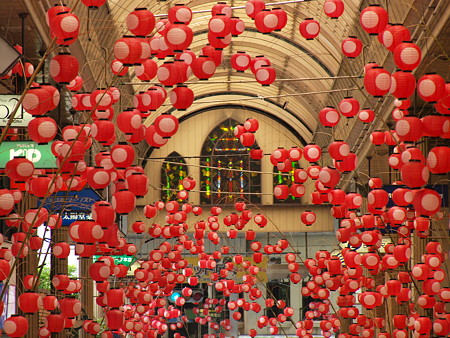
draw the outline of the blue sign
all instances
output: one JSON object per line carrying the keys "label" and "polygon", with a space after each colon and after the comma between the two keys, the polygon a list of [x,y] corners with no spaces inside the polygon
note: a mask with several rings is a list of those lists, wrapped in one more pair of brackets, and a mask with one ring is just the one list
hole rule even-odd
{"label": "blue sign", "polygon": [[62,215],[62,226],[68,226],[75,221],[80,220],[91,220],[91,208],[94,203],[101,200],[101,198],[93,189],[87,188],[80,191],[61,191],[51,195],[46,198],[45,202],[41,205],[51,213],[57,213]]}

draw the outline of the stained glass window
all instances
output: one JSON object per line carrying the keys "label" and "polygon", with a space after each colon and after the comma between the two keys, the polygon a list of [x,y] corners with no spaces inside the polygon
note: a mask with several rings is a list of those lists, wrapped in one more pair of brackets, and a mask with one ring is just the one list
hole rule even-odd
{"label": "stained glass window", "polygon": [[260,191],[261,193],[260,160],[254,160],[249,157],[249,148],[243,146],[235,136],[233,130],[239,123],[233,119],[228,119],[215,128],[208,136],[204,143],[201,154],[201,190],[203,191],[201,195],[201,203],[206,204],[231,204],[238,200],[248,201],[252,203],[261,203]]}
{"label": "stained glass window", "polygon": [[163,201],[167,201],[176,199],[176,195],[178,191],[183,189],[181,182],[188,174],[186,163],[182,156],[176,152],[172,152],[165,160],[162,165],[161,172],[161,183],[162,185],[161,198]]}
{"label": "stained glass window", "polygon": [[[276,185],[286,185],[290,187],[294,182],[294,173],[295,169],[299,168],[298,162],[293,161],[292,164],[292,170],[286,173],[283,173],[278,170],[277,167],[274,167],[274,180],[273,184],[275,188]],[[274,203],[291,203],[295,202],[300,201],[301,198],[297,197],[295,197],[290,194],[287,199],[281,200],[283,199],[278,199],[274,197]]]}

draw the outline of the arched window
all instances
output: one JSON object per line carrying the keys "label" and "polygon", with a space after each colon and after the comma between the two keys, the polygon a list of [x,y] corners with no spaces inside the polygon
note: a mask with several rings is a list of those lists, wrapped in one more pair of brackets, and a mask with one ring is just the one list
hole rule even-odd
{"label": "arched window", "polygon": [[[292,170],[286,173],[283,173],[278,170],[277,167],[274,167],[273,184],[274,187],[278,185],[286,185],[290,187],[294,182],[294,171],[299,168],[298,162],[294,161],[292,163]],[[292,203],[300,201],[302,199],[299,197],[295,197],[290,194],[287,199],[281,200],[283,199],[278,199],[274,197],[274,204],[281,203]]]}
{"label": "arched window", "polygon": [[223,122],[215,128],[208,136],[203,145],[201,155],[201,203],[206,204],[230,204],[238,200],[248,201],[252,203],[261,203],[261,198],[260,194],[261,190],[260,161],[252,160],[249,155],[249,148],[243,146],[235,136],[233,130],[239,123],[231,118]]}
{"label": "arched window", "polygon": [[162,187],[161,194],[161,198],[164,202],[176,199],[176,195],[178,191],[183,189],[181,182],[188,174],[187,166],[185,161],[181,155],[176,152],[172,152],[164,161],[161,168],[161,183]]}

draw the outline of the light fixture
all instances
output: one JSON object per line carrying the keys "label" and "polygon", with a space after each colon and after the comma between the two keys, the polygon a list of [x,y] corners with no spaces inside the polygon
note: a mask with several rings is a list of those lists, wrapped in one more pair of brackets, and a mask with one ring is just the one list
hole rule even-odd
{"label": "light fixture", "polygon": [[6,40],[2,37],[0,37],[0,48],[1,52],[0,61],[0,76],[3,76],[7,74],[14,66],[18,61],[21,56],[21,54]]}

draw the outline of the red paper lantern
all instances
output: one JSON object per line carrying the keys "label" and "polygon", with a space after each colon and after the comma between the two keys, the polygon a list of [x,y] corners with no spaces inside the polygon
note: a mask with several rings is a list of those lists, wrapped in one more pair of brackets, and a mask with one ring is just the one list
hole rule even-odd
{"label": "red paper lantern", "polygon": [[70,84],[71,81],[75,79],[78,74],[79,70],[79,66],[78,59],[68,53],[60,53],[51,59],[49,67],[50,70],[50,74],[55,81],[61,84]]}
{"label": "red paper lantern", "polygon": [[142,124],[142,118],[140,114],[137,110],[126,110],[118,115],[117,118],[116,122],[119,129],[120,130],[124,133],[131,133],[135,132],[139,129]]}
{"label": "red paper lantern", "polygon": [[153,147],[158,148],[159,148],[166,144],[168,140],[166,137],[166,139],[157,132],[155,127],[156,126],[152,125],[147,128],[145,135],[145,139],[148,144]]}
{"label": "red paper lantern", "polygon": [[282,200],[286,199],[289,195],[289,187],[286,185],[278,185],[274,187],[274,194],[275,198]]}
{"label": "red paper lantern", "polygon": [[30,314],[38,312],[42,307],[42,299],[39,294],[38,294],[34,292],[23,292],[18,298],[18,305],[20,309],[20,310],[27,314]]}
{"label": "red paper lantern", "polygon": [[261,67],[257,69],[255,73],[255,77],[258,83],[262,84],[264,86],[268,86],[274,82],[276,78],[276,73],[275,69],[268,65],[262,65]]}
{"label": "red paper lantern", "polygon": [[435,174],[444,174],[450,172],[450,147],[438,146],[433,148],[432,148],[428,154],[427,161],[427,165],[430,171]]}
{"label": "red paper lantern", "polygon": [[115,135],[115,125],[112,121],[105,119],[100,119],[96,121],[91,125],[91,136],[101,144],[105,144],[109,142]]}
{"label": "red paper lantern", "polygon": [[84,83],[82,78],[78,75],[65,87],[68,89],[72,92],[76,92],[82,88]]}
{"label": "red paper lantern", "polygon": [[385,143],[385,133],[381,131],[376,131],[371,134],[370,139],[371,143],[377,146],[382,145]]}
{"label": "red paper lantern", "polygon": [[62,258],[67,258],[70,254],[70,247],[68,243],[64,242],[55,243],[52,249],[53,255],[57,258],[64,259]]}
{"label": "red paper lantern", "polygon": [[324,2],[323,9],[324,11],[327,16],[333,19],[335,19],[339,17],[343,14],[344,10],[344,2],[341,0],[327,0]]}
{"label": "red paper lantern", "polygon": [[321,149],[318,145],[314,144],[309,144],[303,148],[303,155],[306,160],[311,163],[316,162],[320,159],[322,153]]}
{"label": "red paper lantern", "polygon": [[179,85],[174,89],[170,92],[169,96],[171,103],[173,107],[179,110],[185,110],[191,106],[194,100],[194,93],[191,89],[186,86],[182,85]]}
{"label": "red paper lantern", "polygon": [[378,36],[381,42],[389,51],[394,52],[395,48],[404,41],[410,41],[410,33],[408,29],[402,25],[398,24],[387,25],[386,29],[381,32]]}
{"label": "red paper lantern", "polygon": [[106,324],[110,330],[116,330],[120,329],[123,325],[125,321],[125,314],[124,312],[117,309],[113,309],[106,312]]}
{"label": "red paper lantern", "polygon": [[126,17],[126,23],[127,27],[131,33],[137,36],[146,36],[150,35],[153,30],[155,26],[155,18],[152,12],[149,11],[145,8],[137,8]]}
{"label": "red paper lantern", "polygon": [[381,97],[388,93],[389,89],[391,85],[391,75],[388,71],[381,67],[374,67],[365,72],[364,81],[364,86],[367,92],[371,95],[375,97]]}
{"label": "red paper lantern", "polygon": [[136,208],[136,196],[131,192],[127,190],[122,190],[117,192],[112,196],[111,203],[112,207],[116,213],[121,214],[127,214]]}
{"label": "red paper lantern", "polygon": [[332,127],[336,126],[339,122],[340,118],[340,116],[337,110],[332,107],[327,107],[322,109],[319,113],[319,120],[322,125],[326,127]]}
{"label": "red paper lantern", "polygon": [[327,188],[334,188],[339,182],[340,178],[340,174],[338,170],[336,168],[330,167],[328,166],[321,169],[319,175],[319,181]]}
{"label": "red paper lantern", "polygon": [[124,66],[131,66],[135,64],[140,64],[141,59],[143,52],[141,42],[139,38],[131,36],[124,36],[117,40],[114,45],[114,55],[117,60],[123,63]]}
{"label": "red paper lantern", "polygon": [[232,36],[236,37],[243,33],[245,30],[245,22],[237,17],[231,17],[231,32]]}
{"label": "red paper lantern", "polygon": [[441,204],[441,197],[435,190],[429,189],[422,189],[415,192],[414,197],[412,203],[417,213],[422,216],[431,216],[435,214],[440,210]]}
{"label": "red paper lantern", "polygon": [[424,136],[435,137],[440,137],[444,135],[449,132],[450,128],[450,118],[440,115],[428,115],[421,119],[424,129]]}
{"label": "red paper lantern", "polygon": [[89,275],[93,280],[97,282],[101,282],[105,281],[109,277],[111,273],[111,269],[110,268],[105,262],[101,261],[97,261],[92,264],[91,265],[89,269]]}
{"label": "red paper lantern", "polygon": [[113,103],[113,99],[111,93],[106,90],[102,89],[98,89],[93,92],[92,93],[90,97],[92,107],[95,107],[95,109],[103,110],[110,109]]}
{"label": "red paper lantern", "polygon": [[122,77],[126,75],[128,72],[128,67],[125,67],[122,62],[118,61],[117,59],[113,59],[115,60],[111,61],[110,67],[113,74],[117,75],[118,77]]}
{"label": "red paper lantern", "polygon": [[301,214],[301,219],[302,223],[303,223],[307,226],[309,226],[315,223],[316,219],[316,215],[314,212],[308,211],[306,211]]}
{"label": "red paper lantern", "polygon": [[127,168],[127,167],[131,166],[134,161],[135,156],[135,152],[133,147],[125,143],[119,143],[111,148],[111,160],[113,164],[116,168],[123,169]]}
{"label": "red paper lantern", "polygon": [[386,206],[389,200],[389,198],[388,194],[385,190],[379,189],[375,189],[371,191],[370,190],[368,197],[368,202],[369,206],[370,206],[376,210],[383,210]]}
{"label": "red paper lantern", "polygon": [[252,60],[250,64],[250,68],[253,74],[256,74],[256,71],[260,68],[265,65],[271,65],[271,64],[270,60],[262,55],[258,55],[260,56],[257,56]]}
{"label": "red paper lantern", "polygon": [[34,170],[34,165],[31,161],[24,157],[15,157],[8,161],[5,166],[5,171],[7,176],[11,179],[20,182],[24,182],[30,178],[33,174]]}
{"label": "red paper lantern", "polygon": [[277,24],[275,27],[275,31],[280,31],[286,26],[288,19],[287,13],[285,11],[278,7],[274,7],[273,9],[272,7],[272,13],[276,15],[278,18]]}
{"label": "red paper lantern", "polygon": [[269,9],[264,9],[258,13],[255,17],[255,25],[258,31],[264,34],[267,34],[275,30],[278,25],[278,17],[276,13]]}
{"label": "red paper lantern", "polygon": [[436,103],[439,99],[443,97],[446,92],[446,84],[444,79],[440,75],[434,74],[426,74],[420,78],[417,84],[417,90],[419,95],[423,100],[427,102]]}
{"label": "red paper lantern", "polygon": [[254,133],[249,132],[245,132],[239,137],[241,144],[247,147],[251,147],[255,142],[255,137]]}
{"label": "red paper lantern", "polygon": [[361,26],[365,31],[371,35],[376,35],[382,32],[385,28],[388,23],[388,14],[386,10],[378,5],[372,5],[368,7],[361,11],[360,16],[360,22]]}
{"label": "red paper lantern", "polygon": [[147,194],[148,190],[149,183],[148,177],[142,173],[138,172],[134,173],[130,174],[132,175],[127,176],[126,181],[127,188],[134,194],[138,197],[143,197]]}
{"label": "red paper lantern", "polygon": [[154,60],[150,59],[145,59],[147,60],[143,61],[141,65],[139,65],[135,66],[135,73],[138,78],[142,81],[143,81],[147,82],[152,80],[156,75],[158,67],[156,62]]}
{"label": "red paper lantern", "polygon": [[219,37],[210,32],[208,32],[208,41],[211,46],[217,49],[223,49],[229,46],[230,45],[232,36],[231,33],[224,37]]}
{"label": "red paper lantern", "polygon": [[190,23],[192,19],[192,10],[188,7],[182,4],[176,4],[168,10],[168,19],[170,23],[180,22],[186,24],[186,25]]}
{"label": "red paper lantern", "polygon": [[431,331],[432,327],[432,323],[430,318],[426,317],[420,317],[416,319],[414,323],[414,327],[415,331],[421,335],[423,334],[427,334]]}
{"label": "red paper lantern", "polygon": [[421,49],[415,44],[409,41],[398,44],[395,48],[394,53],[394,61],[397,67],[404,71],[411,71],[415,69],[419,65],[421,61]]}
{"label": "red paper lantern", "polygon": [[238,53],[232,55],[230,59],[231,67],[239,72],[242,72],[246,70],[250,67],[251,57],[245,52],[236,52]]}
{"label": "red paper lantern", "polygon": [[181,77],[180,69],[177,64],[176,64],[172,61],[168,61],[163,64],[158,68],[157,72],[157,76],[158,80],[161,84],[165,86],[170,87],[178,83],[180,83],[183,81],[180,81]]}
{"label": "red paper lantern", "polygon": [[364,123],[372,123],[375,118],[375,113],[373,110],[369,109],[362,109],[358,114],[358,118]]}
{"label": "red paper lantern", "polygon": [[125,295],[123,289],[111,289],[107,291],[106,291],[105,295],[106,297],[106,301],[107,305],[111,308],[119,308],[124,305],[125,299]]}
{"label": "red paper lantern", "polygon": [[245,9],[246,13],[250,18],[255,19],[256,15],[265,8],[265,4],[264,1],[260,0],[248,0],[245,5]]}
{"label": "red paper lantern", "polygon": [[29,326],[28,320],[24,317],[16,315],[13,315],[5,320],[3,327],[4,332],[10,337],[23,337],[27,333]]}
{"label": "red paper lantern", "polygon": [[170,24],[165,33],[164,40],[168,47],[176,52],[181,52],[189,47],[192,42],[193,38],[193,33],[191,28],[186,24],[178,22]]}
{"label": "red paper lantern", "polygon": [[74,318],[80,314],[82,306],[80,300],[79,300],[75,298],[64,298],[60,300],[59,308],[60,306],[61,314],[66,318]]}
{"label": "red paper lantern", "polygon": [[343,40],[341,44],[342,53],[346,56],[350,58],[355,58],[361,54],[363,46],[362,42],[358,38],[354,36],[350,36],[350,37]]}
{"label": "red paper lantern", "polygon": [[389,90],[392,95],[399,99],[406,99],[413,95],[416,85],[416,80],[414,76],[411,72],[405,71],[398,71],[392,74],[391,81],[391,85]]}
{"label": "red paper lantern", "polygon": [[341,114],[345,116],[350,118],[354,116],[359,112],[360,106],[359,101],[354,98],[350,97],[346,97],[339,103],[338,108]]}
{"label": "red paper lantern", "polygon": [[299,30],[301,35],[308,40],[311,40],[318,36],[320,32],[320,26],[319,22],[318,22],[312,18],[306,18],[305,20],[301,22],[299,26]]}
{"label": "red paper lantern", "polygon": [[162,114],[155,119],[154,123],[155,131],[160,135],[163,137],[171,137],[177,132],[179,124],[178,120],[175,116],[168,114]]}
{"label": "red paper lantern", "polygon": [[231,18],[228,16],[224,14],[218,13],[218,14],[212,17],[209,21],[208,26],[209,30],[209,34],[210,34],[215,37],[223,38],[227,36],[231,33]]}
{"label": "red paper lantern", "polygon": [[106,3],[106,0],[82,0],[82,3],[90,8],[92,8],[96,9],[102,6]]}
{"label": "red paper lantern", "polygon": [[201,55],[193,61],[191,65],[192,71],[193,73],[198,79],[203,80],[209,79],[212,75],[213,76],[216,70],[216,66],[213,60],[209,57],[204,55]]}
{"label": "red paper lantern", "polygon": [[35,87],[31,87],[25,95],[23,102],[23,108],[30,114],[34,116],[39,116],[44,114],[51,110],[51,97],[49,92],[43,88],[39,86]]}
{"label": "red paper lantern", "polygon": [[403,183],[410,188],[419,188],[423,186],[428,182],[429,176],[429,171],[425,164],[413,160],[403,165],[401,169],[401,175]]}
{"label": "red paper lantern", "polygon": [[48,92],[48,93],[50,97],[48,102],[47,102],[49,105],[48,109],[49,111],[55,109],[58,105],[60,101],[60,94],[58,90],[58,89],[51,85],[47,84],[40,84],[40,87]]}
{"label": "red paper lantern", "polygon": [[422,122],[418,117],[407,116],[396,122],[395,132],[402,141],[414,142],[417,141],[422,137],[423,133],[423,126]]}
{"label": "red paper lantern", "polygon": [[66,12],[60,12],[51,17],[50,25],[51,33],[59,40],[57,44],[63,45],[67,45],[73,43],[77,38],[79,33],[80,25],[80,21],[76,15],[72,13]]}
{"label": "red paper lantern", "polygon": [[[71,8],[70,8],[65,5],[56,4],[48,10],[46,14],[46,21],[47,25],[50,25],[50,22],[55,18],[58,13],[69,12],[71,11]],[[21,46],[17,46],[17,47],[21,47],[20,48],[19,52],[22,53],[22,48]]]}

